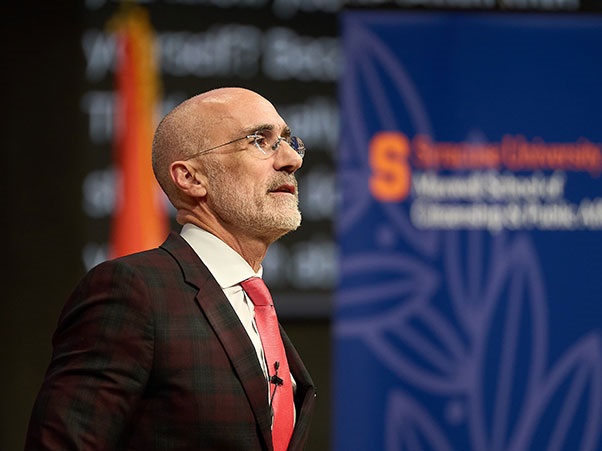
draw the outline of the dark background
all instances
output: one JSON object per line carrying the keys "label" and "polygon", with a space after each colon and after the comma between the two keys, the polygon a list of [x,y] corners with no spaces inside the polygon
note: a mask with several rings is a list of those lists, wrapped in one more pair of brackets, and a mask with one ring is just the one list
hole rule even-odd
{"label": "dark background", "polygon": [[[110,167],[110,142],[92,143],[88,134],[89,117],[82,109],[82,99],[89,91],[112,90],[112,72],[94,83],[86,79],[86,57],[82,49],[82,37],[86,30],[104,30],[104,24],[118,6],[110,3],[100,10],[91,10],[75,2],[50,5],[36,4],[2,7],[1,30],[2,80],[4,104],[1,134],[4,154],[8,160],[3,183],[5,217],[2,222],[8,248],[2,272],[4,291],[0,324],[2,351],[0,378],[0,451],[22,449],[30,411],[51,354],[51,339],[61,307],[74,286],[87,269],[82,250],[89,242],[103,245],[108,241],[110,217],[93,217],[85,213],[84,182],[90,173]],[[329,319],[330,289],[320,289],[305,294],[284,281],[280,283],[279,294],[302,307],[283,314],[283,323],[316,380],[321,398],[310,445],[312,449],[326,449],[329,445]],[[270,100],[279,92],[280,102],[294,101],[308,91],[298,89],[294,92],[277,83],[270,87],[266,79],[199,79],[162,77],[164,96],[176,90],[178,96],[188,96],[221,85],[240,85],[263,91]],[[162,20],[176,21],[183,11],[168,11],[164,5],[148,5],[153,23]],[[182,15],[183,29],[194,27],[194,20],[204,15],[198,28],[208,27],[207,8],[197,8],[196,16]],[[314,221],[313,230],[331,239],[331,220]],[[334,96],[334,83],[316,88],[324,94]],[[210,8],[218,21],[236,20]],[[308,312],[303,312],[302,303],[306,295],[314,307]],[[288,247],[296,245],[289,237]]]}
{"label": "dark background", "polygon": [[[0,70],[3,92],[3,103],[0,139],[5,160],[2,177],[3,207],[2,232],[9,251],[3,257],[0,333],[0,450],[21,450],[31,408],[50,356],[50,341],[60,309],[73,287],[86,270],[82,249],[91,243],[101,248],[108,239],[109,216],[92,217],[85,212],[84,182],[91,173],[110,167],[110,143],[92,143],[89,134],[89,116],[82,111],[82,98],[91,91],[111,91],[112,73],[99,80],[86,79],[86,57],[82,49],[82,35],[91,29],[100,30],[116,8],[115,2],[51,2],[38,1],[0,6],[0,52],[3,62]],[[302,279],[287,276],[275,281],[277,296],[284,306],[283,323],[304,359],[318,386],[318,409],[308,450],[325,450],[330,448],[330,326],[331,294],[336,282],[336,273],[332,272],[336,251],[332,236],[332,208],[322,214],[312,214],[298,234],[292,235],[283,243],[292,265],[317,246],[331,251],[325,268],[329,276],[319,285],[306,289],[301,285]],[[289,27],[299,36],[332,38],[337,35],[336,10],[317,11],[308,7],[289,17],[276,14],[270,1],[260,8],[236,7],[221,9],[214,6],[179,6],[158,1],[144,3],[158,32],[179,28],[193,32],[206,30],[214,24],[236,24],[253,26],[264,32],[275,27]],[[294,79],[273,80],[261,70],[247,77],[222,76],[190,77],[162,76],[164,96],[191,95],[221,85],[241,85],[258,90],[283,110],[308,98],[336,104],[336,80]],[[320,143],[318,133],[305,163],[301,189],[317,192],[314,203],[333,203],[334,145],[338,131],[335,126]],[[583,0],[579,8],[589,12],[602,9],[600,2]],[[502,1],[494,9],[508,9]]]}

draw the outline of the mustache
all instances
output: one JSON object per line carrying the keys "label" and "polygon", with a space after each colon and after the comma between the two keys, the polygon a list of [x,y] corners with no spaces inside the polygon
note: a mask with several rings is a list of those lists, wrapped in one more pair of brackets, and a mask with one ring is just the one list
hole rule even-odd
{"label": "mustache", "polygon": [[285,175],[277,176],[270,180],[268,184],[268,191],[273,191],[284,185],[290,185],[294,186],[296,195],[298,192],[298,182],[296,178],[293,174]]}

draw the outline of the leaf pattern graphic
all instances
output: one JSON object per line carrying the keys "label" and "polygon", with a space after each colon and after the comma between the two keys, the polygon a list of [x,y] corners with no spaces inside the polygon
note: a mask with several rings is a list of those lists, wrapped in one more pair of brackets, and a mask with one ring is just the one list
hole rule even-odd
{"label": "leaf pattern graphic", "polygon": [[[353,337],[361,339],[388,368],[397,374],[428,390],[454,392],[460,389],[464,379],[461,370],[466,359],[466,349],[455,328],[444,316],[427,304],[439,283],[432,269],[415,259],[398,255],[382,256],[368,254],[359,256],[342,263],[342,272],[349,283],[342,285],[350,287],[339,291],[337,316],[346,320],[337,322],[336,333],[338,337]],[[357,286],[365,278],[376,276],[382,278],[390,275],[389,279],[377,284]],[[369,308],[369,315],[365,308],[366,304]]]}
{"label": "leaf pattern graphic", "polygon": [[[344,278],[356,281],[349,289],[339,291],[339,317],[346,319],[336,323],[337,339],[360,339],[382,364],[402,381],[430,396],[439,396],[444,403],[459,397],[466,400],[467,440],[473,450],[536,450],[545,441],[545,449],[595,451],[600,443],[600,426],[602,422],[602,347],[599,333],[592,332],[563,355],[548,371],[548,341],[546,297],[540,266],[528,235],[522,234],[492,236],[487,231],[464,233],[451,232],[444,234],[445,287],[450,287],[449,298],[454,315],[443,315],[436,295],[443,281],[434,268],[411,256],[374,254],[356,256],[342,264]],[[418,400],[397,392],[389,393],[386,424],[387,449],[432,450],[449,449],[444,424]],[[471,258],[488,262],[478,276],[478,284],[474,281],[469,259],[462,259],[459,249],[467,249]],[[363,285],[360,275],[384,274],[392,276],[387,283]],[[421,439],[423,433],[433,440]]]}
{"label": "leaf pattern graphic", "polygon": [[598,333],[590,333],[573,346],[552,369],[545,379],[538,384],[526,403],[519,424],[521,425],[514,437],[509,449],[532,449],[532,444],[535,438],[544,436],[543,441],[547,443],[546,449],[551,451],[569,449],[591,451],[599,449],[602,424],[602,359],[602,344]]}
{"label": "leaf pattern graphic", "polygon": [[[474,391],[470,397],[471,407],[471,432],[476,449],[489,449],[493,451],[505,449],[518,423],[525,399],[535,388],[541,379],[547,351],[546,311],[542,280],[534,254],[525,235],[518,235],[514,241],[509,241],[502,237],[493,240],[491,270],[484,277],[484,303],[477,308],[480,328],[472,327],[474,360]],[[505,251],[499,243],[507,243]],[[462,283],[457,281],[453,284],[457,286]]]}
{"label": "leaf pattern graphic", "polygon": [[[410,128],[416,133],[432,136],[432,127],[422,101],[412,81],[399,61],[382,42],[369,31],[363,28],[357,28],[345,44],[354,49],[347,61],[347,65],[359,67],[360,71],[350,71],[341,86],[343,109],[352,113],[348,115],[345,131],[340,138],[341,153],[339,179],[342,185],[343,200],[337,227],[341,235],[352,229],[366,213],[368,208],[375,205],[368,189],[368,182],[371,172],[368,162],[368,147],[374,131],[369,129],[375,121],[378,125],[378,130],[398,130]],[[399,203],[377,203],[402,235],[406,237],[409,244],[423,254],[432,255],[437,248],[437,234],[426,231],[417,231],[411,224],[406,214],[401,212]],[[389,83],[395,88],[385,92],[384,87]],[[399,112],[408,112],[409,117],[401,116]],[[391,91],[397,95],[391,98]]]}
{"label": "leaf pattern graphic", "polygon": [[387,398],[386,442],[385,447],[386,451],[424,451],[432,449],[443,451],[453,451],[454,449],[448,441],[444,432],[439,428],[435,419],[418,403],[405,393],[398,391],[393,391]]}

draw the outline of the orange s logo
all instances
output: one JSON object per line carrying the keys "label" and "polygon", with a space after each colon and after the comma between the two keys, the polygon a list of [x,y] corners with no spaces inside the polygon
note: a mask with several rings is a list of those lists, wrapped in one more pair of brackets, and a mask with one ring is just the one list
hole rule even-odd
{"label": "orange s logo", "polygon": [[372,170],[372,175],[370,179],[370,190],[375,199],[385,202],[396,202],[404,200],[409,194],[411,186],[411,169],[408,163],[410,152],[410,146],[408,138],[401,132],[379,132],[372,138],[369,148],[369,163]]}

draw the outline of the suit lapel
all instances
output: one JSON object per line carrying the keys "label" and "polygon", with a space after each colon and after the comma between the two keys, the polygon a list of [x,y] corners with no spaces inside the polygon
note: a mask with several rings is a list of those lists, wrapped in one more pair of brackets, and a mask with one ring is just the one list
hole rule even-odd
{"label": "suit lapel", "polygon": [[244,389],[266,444],[267,448],[271,449],[271,420],[266,390],[266,381],[262,370],[257,360],[255,350],[239,319],[222,290],[209,271],[189,245],[177,234],[172,232],[162,247],[170,253],[179,263],[183,271],[185,280],[199,289],[196,300],[219,339]]}
{"label": "suit lapel", "polygon": [[197,300],[221,342],[242,384],[264,437],[266,443],[271,443],[271,419],[269,407],[267,400],[267,385],[265,377],[257,360],[256,352],[239,319],[219,286],[213,281],[217,289],[210,293],[198,294]]}
{"label": "suit lapel", "polygon": [[289,365],[292,374],[297,384],[297,391],[295,394],[295,401],[297,412],[298,412],[294,431],[289,447],[289,451],[303,450],[303,444],[307,441],[307,437],[309,432],[310,421],[315,406],[316,388],[310,375],[303,363],[298,353],[282,327],[281,326],[280,330],[286,352]]}

